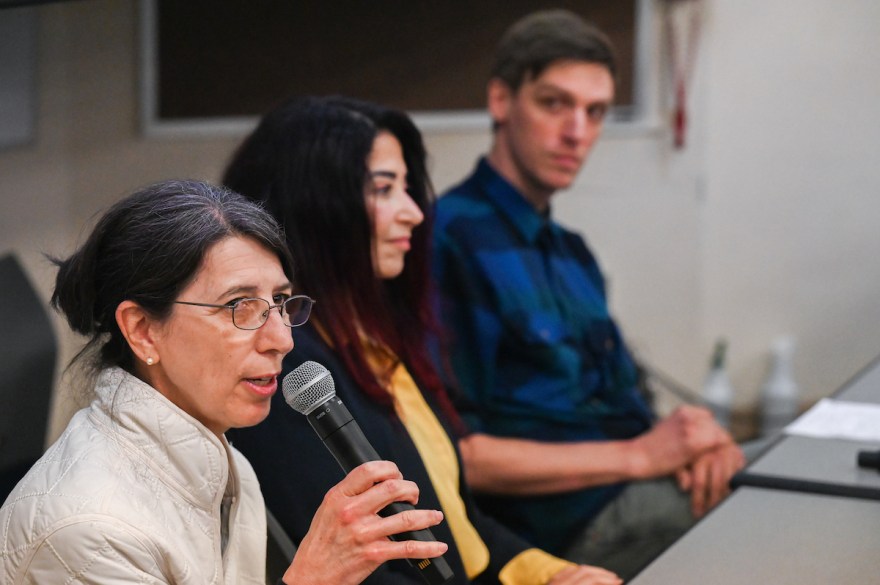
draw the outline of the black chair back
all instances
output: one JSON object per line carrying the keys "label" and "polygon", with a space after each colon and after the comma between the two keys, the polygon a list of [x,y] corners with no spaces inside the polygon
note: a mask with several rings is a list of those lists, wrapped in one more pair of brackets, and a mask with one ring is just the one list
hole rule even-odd
{"label": "black chair back", "polygon": [[7,255],[0,258],[0,502],[4,501],[11,490],[29,468],[43,454],[48,424],[57,350],[57,341],[45,306],[14,256]]}
{"label": "black chair back", "polygon": [[267,546],[266,569],[266,585],[275,585],[282,577],[292,561],[297,547],[268,508],[266,508],[267,524]]}

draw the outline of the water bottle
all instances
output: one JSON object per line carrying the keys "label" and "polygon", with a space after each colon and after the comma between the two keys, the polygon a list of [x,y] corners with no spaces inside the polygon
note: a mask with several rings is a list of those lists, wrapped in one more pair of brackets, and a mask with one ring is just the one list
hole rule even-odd
{"label": "water bottle", "polygon": [[710,364],[710,368],[703,387],[703,396],[719,424],[726,428],[730,428],[730,420],[734,391],[725,367],[727,343],[725,339],[720,339],[716,342]]}
{"label": "water bottle", "polygon": [[786,425],[797,416],[799,409],[799,388],[793,376],[793,355],[795,348],[795,339],[790,336],[782,336],[773,341],[771,348],[771,368],[761,390],[761,432],[763,436],[770,436],[782,431]]}

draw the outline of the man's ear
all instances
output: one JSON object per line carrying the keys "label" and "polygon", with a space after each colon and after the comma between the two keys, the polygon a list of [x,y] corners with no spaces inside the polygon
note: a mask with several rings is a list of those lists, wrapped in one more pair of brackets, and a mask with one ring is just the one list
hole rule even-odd
{"label": "man's ear", "polygon": [[491,78],[487,85],[487,108],[493,123],[494,128],[507,122],[513,98],[513,91],[507,83],[498,78]]}
{"label": "man's ear", "polygon": [[135,356],[150,366],[159,361],[158,349],[155,344],[155,329],[156,321],[149,316],[139,304],[129,300],[125,300],[116,308],[115,317],[118,326]]}

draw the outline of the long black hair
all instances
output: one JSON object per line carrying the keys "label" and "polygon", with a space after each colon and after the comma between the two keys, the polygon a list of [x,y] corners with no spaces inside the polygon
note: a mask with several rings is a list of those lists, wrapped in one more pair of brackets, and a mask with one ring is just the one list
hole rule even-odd
{"label": "long black hair", "polygon": [[265,206],[283,225],[298,271],[298,285],[317,300],[315,317],[358,384],[373,399],[390,405],[390,397],[369,366],[361,340],[363,334],[389,348],[402,360],[419,383],[438,398],[441,407],[456,419],[429,355],[426,342],[429,332],[436,330],[429,294],[430,219],[414,229],[404,270],[396,279],[378,279],[372,263],[373,227],[364,196],[369,174],[367,162],[378,132],[389,131],[400,143],[407,168],[408,193],[428,219],[434,195],[426,168],[426,153],[420,132],[404,112],[357,100],[335,96],[292,98],[264,116],[255,131],[238,147],[227,168],[222,182]]}

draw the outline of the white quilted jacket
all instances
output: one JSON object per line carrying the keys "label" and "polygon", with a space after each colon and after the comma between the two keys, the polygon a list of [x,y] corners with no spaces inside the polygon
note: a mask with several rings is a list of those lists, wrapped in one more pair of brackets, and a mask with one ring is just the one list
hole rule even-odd
{"label": "white quilted jacket", "polygon": [[[102,371],[97,384],[97,397],[91,406],[78,412],[60,437],[14,489],[0,511],[0,585],[38,584],[240,584],[264,585],[266,536],[264,504],[253,469],[242,455],[148,385],[118,368]],[[221,555],[221,508],[225,495],[230,508],[226,551]]]}

